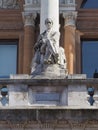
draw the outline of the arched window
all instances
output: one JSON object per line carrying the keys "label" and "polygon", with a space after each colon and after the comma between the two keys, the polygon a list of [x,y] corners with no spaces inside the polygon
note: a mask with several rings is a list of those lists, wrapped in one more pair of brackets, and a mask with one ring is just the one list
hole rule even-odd
{"label": "arched window", "polygon": [[81,7],[82,8],[87,9],[85,8],[89,9],[92,8],[90,9],[94,8],[96,9],[97,7],[98,9],[98,0],[84,0]]}

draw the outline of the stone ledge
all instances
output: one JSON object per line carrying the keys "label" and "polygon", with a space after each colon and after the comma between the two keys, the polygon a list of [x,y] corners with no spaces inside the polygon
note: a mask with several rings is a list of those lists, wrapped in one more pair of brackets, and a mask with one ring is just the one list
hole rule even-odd
{"label": "stone ledge", "polygon": [[92,106],[87,107],[81,106],[83,107],[79,106],[58,106],[48,105],[44,105],[34,104],[36,105],[28,106],[14,106],[16,107],[12,106],[8,106],[4,107],[3,106],[1,107],[0,105],[0,110],[98,110],[98,107]]}
{"label": "stone ledge", "polygon": [[98,79],[91,78],[93,79],[0,79],[0,85],[15,84],[23,84],[35,86],[36,85],[37,86],[41,85],[39,86],[47,86],[45,85],[50,86],[52,87],[53,86],[57,86],[61,85],[59,86],[74,85],[82,85],[82,84],[90,86],[93,85],[98,85]]}

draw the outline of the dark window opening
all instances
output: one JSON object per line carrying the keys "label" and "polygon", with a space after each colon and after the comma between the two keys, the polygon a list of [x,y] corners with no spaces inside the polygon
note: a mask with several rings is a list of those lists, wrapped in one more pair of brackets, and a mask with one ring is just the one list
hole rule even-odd
{"label": "dark window opening", "polygon": [[90,9],[94,8],[97,9],[98,7],[98,0],[83,0],[81,7],[82,8],[87,9],[85,8],[89,9],[92,8]]}
{"label": "dark window opening", "polygon": [[94,77],[94,73],[98,71],[98,40],[94,40],[93,39],[89,40],[82,40],[82,45],[81,43],[82,48],[81,46],[82,52],[81,50],[82,54],[82,72],[83,74],[87,74],[88,79],[89,78],[93,78]]}
{"label": "dark window opening", "polygon": [[17,66],[18,62],[17,64],[18,50],[18,40],[0,40],[0,78],[9,78],[10,74],[16,74],[17,72]]}

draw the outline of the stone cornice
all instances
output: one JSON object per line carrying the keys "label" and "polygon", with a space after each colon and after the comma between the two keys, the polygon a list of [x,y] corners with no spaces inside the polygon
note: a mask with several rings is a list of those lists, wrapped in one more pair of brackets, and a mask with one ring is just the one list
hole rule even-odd
{"label": "stone cornice", "polygon": [[[65,1],[61,1],[59,4],[59,12],[62,13],[69,10],[74,10],[72,11],[76,10],[76,7],[75,0],[73,0],[71,3],[70,0],[67,0],[67,2],[64,0]],[[38,13],[40,13],[40,0],[32,0],[28,2],[25,2],[24,6],[24,10],[27,11],[33,11],[31,12],[36,11]]]}
{"label": "stone cornice", "polygon": [[83,84],[88,86],[92,86],[90,85],[94,86],[98,86],[98,79],[92,79],[94,78],[90,79],[73,79],[75,78],[71,79],[66,79],[68,78],[62,79],[35,79],[27,78],[29,79],[23,78],[25,79],[0,79],[0,83],[1,87],[2,85],[17,84],[25,84],[33,86],[40,86],[40,83],[43,87],[46,86],[53,86],[51,87],[56,86],[58,86],[56,85],[60,83],[60,85],[65,86],[70,85]]}

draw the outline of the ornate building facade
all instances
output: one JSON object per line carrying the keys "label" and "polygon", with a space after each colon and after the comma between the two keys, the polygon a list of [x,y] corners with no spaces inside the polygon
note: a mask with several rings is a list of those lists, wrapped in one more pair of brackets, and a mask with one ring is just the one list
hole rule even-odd
{"label": "ornate building facade", "polygon": [[[41,15],[40,10],[41,12],[41,1],[37,0],[33,1],[34,0],[25,1],[23,0],[19,1],[10,0],[6,2],[5,0],[1,0],[0,5],[0,18],[1,16],[0,25],[0,34],[1,44],[3,44],[2,41],[7,43],[5,44],[16,44],[15,60],[15,64],[10,65],[11,66],[10,70],[8,72],[6,68],[6,70],[4,75],[2,71],[1,73],[1,77],[4,76],[8,76],[10,73],[21,74],[30,74],[30,66],[34,51],[33,52],[33,47],[35,43],[39,33],[42,31],[40,27]],[[60,41],[60,45],[64,47],[67,60],[67,66],[69,74],[79,73],[79,74],[83,73],[87,73],[89,76],[87,77],[92,77],[89,73],[91,72],[86,71],[84,70],[88,68],[83,67],[88,65],[84,58],[83,60],[84,51],[82,42],[87,40],[90,41],[97,41],[97,8],[84,8],[81,6],[85,3],[81,0],[77,1],[74,0],[70,1],[62,0],[60,1],[59,2],[59,27],[61,35]],[[3,64],[3,57],[1,56],[2,62],[1,68],[2,67],[5,71],[6,65],[4,67],[4,64],[6,64],[6,60]],[[94,71],[96,68],[97,70],[97,64],[95,63],[96,64],[91,71],[92,76]],[[90,58],[89,60],[89,65],[90,63]],[[9,59],[9,64],[10,64],[10,60]],[[5,57],[10,59],[9,57]],[[5,74],[7,73],[9,74],[7,75]],[[8,42],[5,41],[8,40]],[[3,51],[2,54],[0,54],[3,55]]]}
{"label": "ornate building facade", "polygon": [[[98,0],[93,0],[95,4],[92,4],[92,0],[59,0],[59,6],[58,10],[59,14],[59,19],[54,20],[54,25],[59,27],[60,34],[60,45],[64,48],[67,61],[68,77],[65,79],[30,79],[28,75],[30,75],[32,58],[34,55],[34,44],[36,43],[38,35],[43,31],[44,26],[42,20],[45,19],[45,15],[42,15],[43,7],[48,8],[45,4],[46,0],[0,0],[0,65],[0,128],[3,130],[43,130],[47,130],[51,129],[62,130],[97,130],[98,128],[98,80],[94,78],[97,76],[98,62],[98,50]],[[48,6],[52,7],[54,16],[57,15],[55,10],[55,4],[52,0],[48,0]],[[45,14],[48,12],[44,12]]]}

